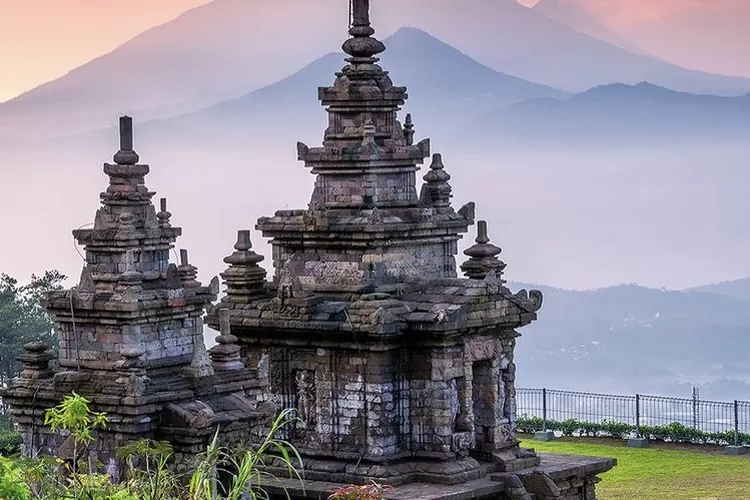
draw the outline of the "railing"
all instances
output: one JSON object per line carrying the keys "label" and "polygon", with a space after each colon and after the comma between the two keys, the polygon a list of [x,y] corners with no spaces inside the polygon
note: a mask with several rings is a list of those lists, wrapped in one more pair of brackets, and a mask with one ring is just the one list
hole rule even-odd
{"label": "railing", "polygon": [[517,389],[518,427],[521,432],[553,431],[567,435],[602,436],[647,438],[654,440],[741,446],[750,444],[750,402],[738,401],[730,402],[708,401],[701,400],[695,390],[691,399],[644,395],[613,395],[542,389]]}

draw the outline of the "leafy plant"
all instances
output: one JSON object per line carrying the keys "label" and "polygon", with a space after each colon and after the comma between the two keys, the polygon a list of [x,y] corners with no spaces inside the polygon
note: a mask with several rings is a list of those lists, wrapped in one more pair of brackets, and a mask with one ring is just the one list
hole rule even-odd
{"label": "leafy plant", "polygon": [[[301,457],[293,445],[285,440],[276,438],[278,431],[297,420],[294,410],[289,409],[280,413],[273,423],[267,436],[257,449],[245,451],[238,457],[218,446],[218,430],[211,444],[201,458],[196,470],[192,475],[189,482],[189,500],[243,500],[270,499],[269,495],[263,486],[264,481],[273,481],[279,478],[264,470],[268,466],[281,464],[290,476],[302,481],[297,467],[301,467],[302,463]],[[229,473],[232,477],[231,483],[224,489],[218,479],[219,472]]]}
{"label": "leafy plant", "polygon": [[7,500],[26,500],[31,498],[31,491],[25,482],[23,473],[17,462],[8,458],[0,457],[0,498]]}
{"label": "leafy plant", "polygon": [[120,448],[117,453],[118,457],[124,459],[126,463],[126,475],[127,483],[131,490],[139,492],[138,500],[169,500],[173,498],[173,494],[179,487],[179,479],[170,468],[169,464],[173,451],[171,445],[166,442],[156,442],[149,440],[141,440],[135,443]]}
{"label": "leafy plant", "polygon": [[68,432],[73,438],[73,453],[72,457],[73,473],[77,472],[77,462],[79,455],[79,447],[88,445],[94,438],[92,433],[95,429],[107,427],[108,419],[106,414],[90,411],[88,399],[73,392],[71,396],[66,396],[58,406],[50,409],[46,412],[44,423],[49,426],[52,431],[61,430]]}
{"label": "leafy plant", "polygon": [[[74,446],[72,463],[57,457],[24,458],[16,459],[0,457],[0,500],[242,500],[271,499],[265,488],[267,483],[279,479],[270,472],[282,470],[290,477],[300,480],[301,456],[290,443],[277,437],[281,429],[297,420],[294,410],[285,410],[275,419],[268,434],[258,447],[236,453],[218,445],[218,429],[207,451],[200,455],[193,474],[184,481],[169,467],[174,452],[168,443],[143,440],[121,448],[117,456],[126,463],[125,482],[117,485],[109,475],[80,469],[75,465],[81,447],[89,445],[94,439],[94,430],[106,427],[108,420],[105,414],[91,411],[88,400],[79,394],[73,393],[45,414],[45,423],[54,431],[61,431],[72,439]],[[227,479],[223,482],[219,479],[222,475]]]}
{"label": "leafy plant", "polygon": [[17,431],[10,431],[4,432],[0,431],[0,456],[11,456],[19,453],[22,442],[22,436]]}

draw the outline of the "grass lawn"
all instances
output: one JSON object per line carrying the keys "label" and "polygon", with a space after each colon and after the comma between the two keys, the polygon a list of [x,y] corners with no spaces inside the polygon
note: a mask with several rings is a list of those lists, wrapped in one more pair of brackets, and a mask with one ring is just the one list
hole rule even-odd
{"label": "grass lawn", "polygon": [[642,449],[625,448],[624,441],[566,438],[551,442],[537,442],[523,436],[523,446],[547,453],[599,456],[617,458],[618,464],[613,470],[602,475],[602,482],[597,485],[597,496],[599,500],[750,500],[750,456],[731,457],[722,455],[719,448],[708,448],[701,452],[697,446],[684,451],[675,446],[652,444],[652,448]]}

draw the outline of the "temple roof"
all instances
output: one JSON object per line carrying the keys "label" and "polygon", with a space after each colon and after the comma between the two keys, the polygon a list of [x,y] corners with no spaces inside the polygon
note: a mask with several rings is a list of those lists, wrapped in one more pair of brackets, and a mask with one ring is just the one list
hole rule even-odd
{"label": "temple roof", "polygon": [[277,331],[280,335],[314,331],[332,333],[360,332],[375,336],[436,334],[443,335],[498,328],[508,331],[533,321],[542,301],[541,292],[514,294],[503,285],[502,274],[505,264],[497,258],[500,248],[490,244],[485,221],[480,223],[476,244],[464,252],[471,258],[461,267],[469,279],[458,279],[455,258],[458,240],[475,221],[475,206],[471,201],[456,211],[452,205],[451,177],[441,154],[435,153],[418,191],[416,173],[420,165],[430,154],[429,139],[414,143],[415,127],[410,114],[402,125],[396,116],[408,98],[405,87],[395,86],[375,57],[386,49],[369,23],[369,0],[353,0],[350,38],[343,43],[347,64],[336,74],[333,86],[320,88],[318,93],[330,119],[320,148],[297,143],[298,156],[317,178],[307,209],[277,211],[273,217],[261,217],[256,226],[273,245],[273,281],[265,284],[259,256],[252,254],[248,231],[240,231],[235,253],[224,260],[231,266],[223,274],[228,294],[209,315],[207,322],[216,329],[219,310],[230,309],[230,322],[243,342],[255,331]]}

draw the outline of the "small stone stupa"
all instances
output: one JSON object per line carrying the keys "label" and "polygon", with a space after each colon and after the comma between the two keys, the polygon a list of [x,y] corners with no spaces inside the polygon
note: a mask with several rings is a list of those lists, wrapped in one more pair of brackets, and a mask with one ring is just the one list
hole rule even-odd
{"label": "small stone stupa", "polygon": [[[596,474],[612,467],[612,462],[594,459],[583,463],[555,464],[548,474],[539,455],[520,447],[517,439],[514,349],[519,329],[535,320],[543,300],[540,291],[511,293],[501,277],[506,264],[497,258],[500,248],[489,243],[486,222],[480,221],[476,244],[465,251],[469,259],[461,268],[468,278],[457,278],[457,242],[475,221],[475,205],[469,202],[456,211],[452,205],[451,178],[439,154],[434,155],[420,191],[417,187],[417,170],[430,153],[429,139],[414,143],[415,127],[409,114],[402,126],[397,115],[407,98],[406,88],[395,86],[375,56],[385,50],[369,24],[369,0],[352,0],[351,37],[342,45],[349,58],[332,85],[317,91],[330,119],[321,148],[297,143],[298,156],[317,178],[307,209],[278,211],[273,217],[259,218],[256,228],[271,239],[274,273],[267,283],[259,255],[252,252],[248,231],[242,231],[223,275],[228,293],[208,316],[207,323],[215,329],[227,314],[244,363],[266,376],[270,398],[279,408],[296,408],[300,421],[285,434],[304,456],[305,478],[313,481],[299,497],[323,499],[333,483],[383,483],[399,486],[402,499],[419,490],[419,498],[446,498],[450,492],[463,492],[461,498],[557,499],[592,499]],[[440,484],[440,488],[420,489],[425,483]]]}
{"label": "small stone stupa", "polygon": [[53,357],[47,345],[37,342],[27,345],[21,377],[13,380],[3,397],[10,405],[13,419],[22,432],[26,454],[59,453],[66,444],[44,425],[44,411],[60,402],[63,397],[75,392],[89,399],[95,411],[105,411],[111,421],[106,430],[99,432],[95,447],[87,451],[101,463],[108,464],[119,446],[143,438],[168,439],[174,446],[178,459],[203,451],[219,425],[224,429],[223,437],[235,432],[244,440],[265,424],[256,409],[264,383],[253,370],[247,370],[236,355],[239,350],[226,326],[221,328],[220,349],[212,350],[210,359],[203,340],[203,314],[218,294],[218,277],[207,288],[196,281],[197,269],[189,263],[187,251],[182,250],[180,266],[170,262],[170,252],[182,229],[172,226],[166,202],[162,197],[158,213],[151,200],[154,195],[144,184],[150,166],[140,163],[132,143],[132,123],[129,117],[120,118],[121,149],[114,156],[114,164],[104,164],[104,171],[109,177],[109,186],[100,196],[102,204],[95,216],[93,228],[73,231],[75,239],[84,246],[86,263],[78,285],[72,289],[49,293],[45,305],[54,320],[59,337],[59,355],[56,372],[49,368]]}

